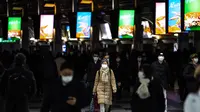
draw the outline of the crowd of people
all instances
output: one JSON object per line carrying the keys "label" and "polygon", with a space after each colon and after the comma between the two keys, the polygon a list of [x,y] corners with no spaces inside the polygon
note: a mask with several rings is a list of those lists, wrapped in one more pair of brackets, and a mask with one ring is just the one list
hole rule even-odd
{"label": "crowd of people", "polygon": [[94,97],[97,97],[97,104],[99,104],[100,112],[110,112],[113,99],[120,100],[124,97],[122,93],[126,91],[131,94],[132,97],[130,106],[133,112],[167,112],[167,91],[175,89],[174,85],[178,84],[180,98],[183,103],[185,101],[184,108],[185,112],[197,112],[198,110],[199,94],[200,68],[198,64],[199,60],[198,55],[186,50],[182,52],[178,51],[174,52],[159,51],[155,53],[134,51],[128,52],[124,51],[119,53],[115,52],[108,53],[103,50],[94,52],[73,50],[66,54],[59,53],[54,57],[50,51],[46,50],[40,50],[30,53],[24,50],[14,51],[11,53],[7,51],[2,52],[0,56],[0,94],[0,112],[29,112],[28,104],[29,100],[36,97],[42,99],[41,112],[81,112],[81,109],[92,103]]}

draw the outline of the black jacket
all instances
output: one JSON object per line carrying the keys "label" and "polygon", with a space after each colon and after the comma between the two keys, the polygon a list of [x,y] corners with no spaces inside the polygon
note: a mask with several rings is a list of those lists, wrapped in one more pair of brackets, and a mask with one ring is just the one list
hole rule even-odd
{"label": "black jacket", "polygon": [[[48,92],[44,97],[42,106],[41,111],[42,112],[50,112],[48,111],[55,112],[81,112],[81,108],[82,108],[87,105],[86,103],[87,97],[86,99],[86,94],[84,86],[82,83],[75,81],[70,82],[70,83],[65,86],[62,85],[61,77],[56,80],[51,82],[48,87]],[[68,97],[75,97],[77,100],[77,102],[75,106],[70,106],[70,105],[66,103],[68,99]]]}
{"label": "black jacket", "polygon": [[89,63],[87,71],[87,82],[92,82],[93,84],[95,79],[96,73],[99,69],[100,69],[101,65],[99,61],[96,62],[98,63],[94,63],[94,61],[93,61]]}
{"label": "black jacket", "polygon": [[166,89],[168,88],[168,82],[170,78],[170,70],[168,64],[165,62],[162,63],[162,64],[157,61],[153,63],[152,64],[151,66],[152,74],[156,80],[160,81],[163,87]]}
{"label": "black jacket", "polygon": [[183,73],[183,77],[184,77],[186,83],[186,87],[189,93],[190,92],[194,92],[195,90],[196,80],[194,76],[195,66],[191,63],[189,63],[184,69]]}
{"label": "black jacket", "polygon": [[[30,84],[30,89],[29,94],[30,92],[29,96],[31,94],[32,97],[36,92],[36,85],[35,78],[32,72],[24,67],[18,66],[14,66],[16,67],[13,67],[5,71],[3,75],[2,80],[0,84],[0,90],[4,97],[6,95],[8,97],[10,97],[9,94],[6,94],[10,92],[5,90],[8,88],[6,87],[8,87],[8,83],[9,77],[15,73],[23,72],[22,73],[23,75],[27,75],[26,76],[31,82],[30,81],[31,86]],[[28,94],[27,95],[28,97]]]}
{"label": "black jacket", "polygon": [[141,83],[138,81],[137,80],[135,87],[134,85],[134,90],[133,92],[131,104],[132,112],[164,112],[165,108],[165,101],[164,96],[163,89],[161,85],[158,81],[154,80],[151,80],[148,87],[149,91],[151,96],[149,98],[145,99],[141,99],[136,92],[139,87]]}

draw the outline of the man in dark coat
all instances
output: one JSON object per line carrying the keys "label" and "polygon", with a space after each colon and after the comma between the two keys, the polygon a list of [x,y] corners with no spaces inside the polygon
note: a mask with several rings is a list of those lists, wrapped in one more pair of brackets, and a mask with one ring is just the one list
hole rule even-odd
{"label": "man in dark coat", "polygon": [[[9,69],[4,72],[2,80],[0,85],[0,89],[2,92],[6,100],[6,108],[5,106],[6,111],[4,112],[29,112],[28,105],[28,99],[35,94],[36,90],[36,85],[34,76],[32,72],[30,71],[24,66],[26,61],[26,57],[24,54],[20,53],[18,53],[15,57],[15,66]],[[12,78],[10,78],[16,76],[16,74],[21,75],[25,81],[26,78],[26,81],[20,82],[22,84],[19,84],[19,81],[14,82],[12,81],[11,83]],[[17,77],[14,79],[17,80],[21,76]],[[18,85],[18,86],[15,87],[13,84]],[[25,85],[24,87],[20,86],[21,85]],[[26,89],[28,91],[23,91]],[[26,84],[28,85],[26,86],[25,84]],[[20,81],[22,81],[21,79]]]}
{"label": "man in dark coat", "polygon": [[48,111],[55,112],[81,112],[81,109],[88,104],[86,104],[86,94],[84,86],[82,83],[75,81],[73,77],[74,77],[73,72],[74,74],[73,67],[67,63],[65,63],[61,65],[60,77],[54,81],[52,81],[49,85],[48,90],[48,94],[45,94],[42,105],[41,112],[50,112]]}
{"label": "man in dark coat", "polygon": [[158,61],[153,62],[151,66],[152,74],[154,77],[156,79],[161,82],[162,85],[164,89],[167,89],[168,87],[168,81],[170,78],[169,79],[170,74],[170,70],[168,65],[166,61],[165,62],[163,53],[159,53],[161,54],[158,56]]}
{"label": "man in dark coat", "polygon": [[98,54],[94,54],[93,57],[92,61],[89,63],[87,70],[87,77],[86,81],[88,85],[88,90],[89,94],[88,92],[90,98],[89,99],[90,101],[92,97],[92,93],[94,85],[94,84],[96,73],[100,68],[101,66],[101,62],[100,62]]}
{"label": "man in dark coat", "polygon": [[186,97],[188,93],[193,92],[194,92],[195,88],[194,89],[195,85],[195,80],[194,73],[195,69],[198,65],[198,60],[199,62],[198,57],[198,55],[196,54],[192,54],[190,57],[191,61],[185,68],[183,72],[183,75],[185,80],[186,88],[185,87],[186,91],[185,95]]}

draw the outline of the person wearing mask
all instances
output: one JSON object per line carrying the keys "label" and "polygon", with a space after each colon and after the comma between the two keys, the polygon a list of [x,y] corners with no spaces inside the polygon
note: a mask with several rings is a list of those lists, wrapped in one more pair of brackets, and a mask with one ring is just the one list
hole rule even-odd
{"label": "person wearing mask", "polygon": [[166,107],[165,108],[165,112],[167,112],[167,90],[169,86],[168,87],[168,82],[170,81],[167,81],[171,78],[169,78],[170,74],[170,70],[168,64],[165,60],[165,58],[163,54],[164,53],[160,53],[159,57],[158,55],[158,60],[152,63],[151,68],[153,76],[155,79],[156,80],[160,82],[163,88],[165,97],[165,103]]}
{"label": "person wearing mask", "polygon": [[122,84],[123,76],[122,69],[121,60],[120,56],[117,56],[116,61],[116,62],[113,67],[113,70],[116,78],[117,86],[117,91],[118,89],[116,96],[117,94],[117,98],[119,101],[122,97]]}
{"label": "person wearing mask", "polygon": [[116,93],[117,91],[116,82],[115,78],[114,73],[109,67],[108,65],[108,61],[106,59],[102,61],[102,65],[99,71],[97,71],[96,75],[95,82],[93,90],[93,93],[94,95],[97,94],[98,104],[100,104],[100,112],[108,112],[109,110],[109,108],[112,104],[112,93]]}
{"label": "person wearing mask", "polygon": [[26,57],[24,54],[20,53],[17,53],[14,60],[14,66],[11,68],[5,71],[3,75],[2,80],[0,84],[0,89],[4,96],[6,100],[5,108],[5,112],[29,112],[28,104],[29,98],[33,96],[36,92],[36,84],[34,76],[32,72],[25,67],[26,63]]}
{"label": "person wearing mask", "polygon": [[94,54],[93,57],[92,61],[89,63],[87,70],[87,75],[86,79],[88,91],[89,93],[88,92],[89,96],[89,100],[93,99],[92,98],[92,93],[94,85],[96,72],[100,69],[101,65],[98,54]]}
{"label": "person wearing mask", "polygon": [[194,75],[196,67],[198,66],[198,55],[196,54],[192,54],[190,57],[191,61],[185,68],[183,72],[183,74],[185,82],[186,87],[185,88],[185,96],[184,94],[185,98],[186,98],[186,97],[189,93],[194,91],[195,77]]}
{"label": "person wearing mask", "polygon": [[186,99],[184,103],[184,112],[199,112],[200,110],[200,105],[199,107],[200,101],[200,82],[199,82],[197,83],[196,84],[196,88],[194,89],[197,89],[193,92],[189,93],[189,94]]}
{"label": "person wearing mask", "polygon": [[151,76],[150,67],[150,65],[146,64],[144,64],[141,68],[138,73],[138,75],[136,83],[134,87],[131,103],[132,112],[164,112],[165,110],[165,101],[163,91],[163,89],[160,83]]}
{"label": "person wearing mask", "polygon": [[76,81],[74,78],[74,73],[73,66],[68,62],[66,62],[62,64],[60,69],[60,73],[59,77],[49,84],[48,92],[49,93],[44,96],[42,106],[40,112],[50,112],[48,111],[55,112],[81,112],[81,109],[88,104],[86,104],[86,91],[84,86],[85,85],[80,82]]}

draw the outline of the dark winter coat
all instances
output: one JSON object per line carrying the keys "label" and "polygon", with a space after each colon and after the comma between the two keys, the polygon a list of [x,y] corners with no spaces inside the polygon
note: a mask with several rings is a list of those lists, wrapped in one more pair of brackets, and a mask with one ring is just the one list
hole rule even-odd
{"label": "dark winter coat", "polygon": [[[58,78],[57,80],[51,82],[48,87],[48,92],[49,93],[45,94],[42,105],[41,112],[50,112],[48,111],[55,112],[81,112],[81,108],[83,108],[86,104],[86,94],[84,86],[82,83],[75,81],[73,81],[69,83],[65,86],[63,86],[61,79],[62,78]],[[73,106],[67,104],[68,97],[75,97],[77,101],[75,105]]]}
{"label": "dark winter coat", "polygon": [[152,64],[151,66],[152,74],[156,80],[160,81],[163,87],[166,89],[168,88],[168,84],[170,77],[170,70],[168,64],[165,62],[162,63],[162,64],[157,61],[153,63]]}

